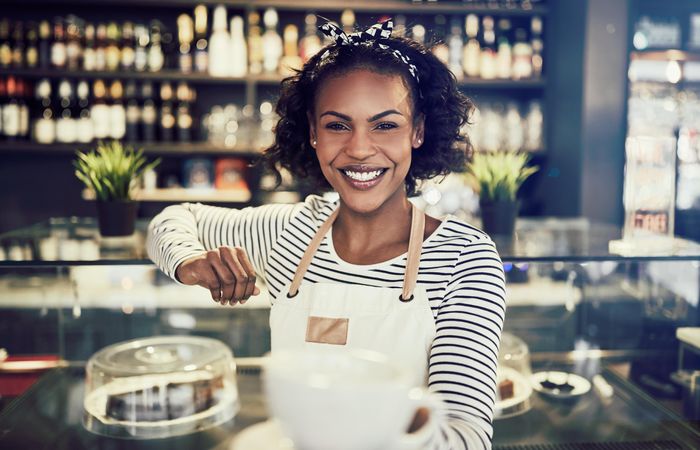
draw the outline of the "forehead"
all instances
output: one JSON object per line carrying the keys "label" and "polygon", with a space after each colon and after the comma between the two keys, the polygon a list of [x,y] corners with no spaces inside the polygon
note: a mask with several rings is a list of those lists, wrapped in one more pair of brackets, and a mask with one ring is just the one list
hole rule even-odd
{"label": "forehead", "polygon": [[320,114],[327,110],[333,110],[339,112],[364,114],[371,115],[390,109],[395,109],[409,116],[411,109],[411,98],[409,90],[400,75],[382,74],[363,69],[358,69],[345,74],[334,76],[324,81],[319,88],[315,101],[316,113]]}

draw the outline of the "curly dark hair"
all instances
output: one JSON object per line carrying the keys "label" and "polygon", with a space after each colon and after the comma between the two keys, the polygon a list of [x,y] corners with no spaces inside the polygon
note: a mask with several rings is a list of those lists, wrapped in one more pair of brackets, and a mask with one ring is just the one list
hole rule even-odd
{"label": "curly dark hair", "polygon": [[[363,69],[386,75],[400,75],[410,93],[414,119],[424,114],[424,140],[421,147],[413,150],[411,165],[405,181],[408,195],[415,195],[417,181],[429,179],[455,171],[462,171],[465,163],[472,150],[468,137],[460,135],[460,129],[468,122],[475,105],[460,91],[455,77],[443,63],[424,46],[417,42],[403,37],[391,37],[380,41],[389,49],[384,49],[375,44],[345,45],[331,44],[317,53],[294,75],[284,79],[281,85],[281,94],[275,109],[280,118],[275,128],[275,143],[264,151],[264,163],[280,181],[279,167],[289,170],[294,176],[309,180],[320,189],[331,188],[322,173],[314,149],[309,142],[309,125],[307,112],[313,114],[316,96],[322,83],[329,78],[349,73],[354,70]],[[397,49],[417,67],[420,83],[409,73],[408,66],[391,53],[392,49]]]}

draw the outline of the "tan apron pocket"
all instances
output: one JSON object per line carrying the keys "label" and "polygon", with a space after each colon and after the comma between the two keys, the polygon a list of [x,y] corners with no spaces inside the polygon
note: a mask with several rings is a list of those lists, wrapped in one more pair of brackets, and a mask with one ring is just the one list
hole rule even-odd
{"label": "tan apron pocket", "polygon": [[347,339],[349,319],[345,318],[333,318],[309,316],[307,321],[306,342],[339,345],[346,345]]}

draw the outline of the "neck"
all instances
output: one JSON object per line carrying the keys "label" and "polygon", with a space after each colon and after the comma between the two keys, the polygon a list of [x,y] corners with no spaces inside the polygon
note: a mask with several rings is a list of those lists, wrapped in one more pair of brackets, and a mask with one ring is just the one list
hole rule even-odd
{"label": "neck", "polygon": [[412,206],[407,197],[405,191],[401,190],[389,199],[376,210],[368,213],[359,212],[351,209],[341,199],[338,216],[334,225],[334,235],[342,238],[351,247],[357,248],[371,242],[375,244],[386,243],[394,241],[407,241],[410,235]]}

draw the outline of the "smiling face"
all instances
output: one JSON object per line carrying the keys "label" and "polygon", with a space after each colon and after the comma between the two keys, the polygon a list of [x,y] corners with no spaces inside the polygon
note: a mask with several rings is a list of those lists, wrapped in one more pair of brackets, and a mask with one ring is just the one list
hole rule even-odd
{"label": "smiling face", "polygon": [[309,117],[311,142],[326,180],[340,196],[346,206],[359,213],[375,212],[388,201],[405,198],[405,179],[410,167],[412,149],[420,146],[423,139],[423,119],[414,120],[410,94],[400,75],[382,75],[362,68],[348,73],[328,79],[321,86],[316,99],[314,115]]}

